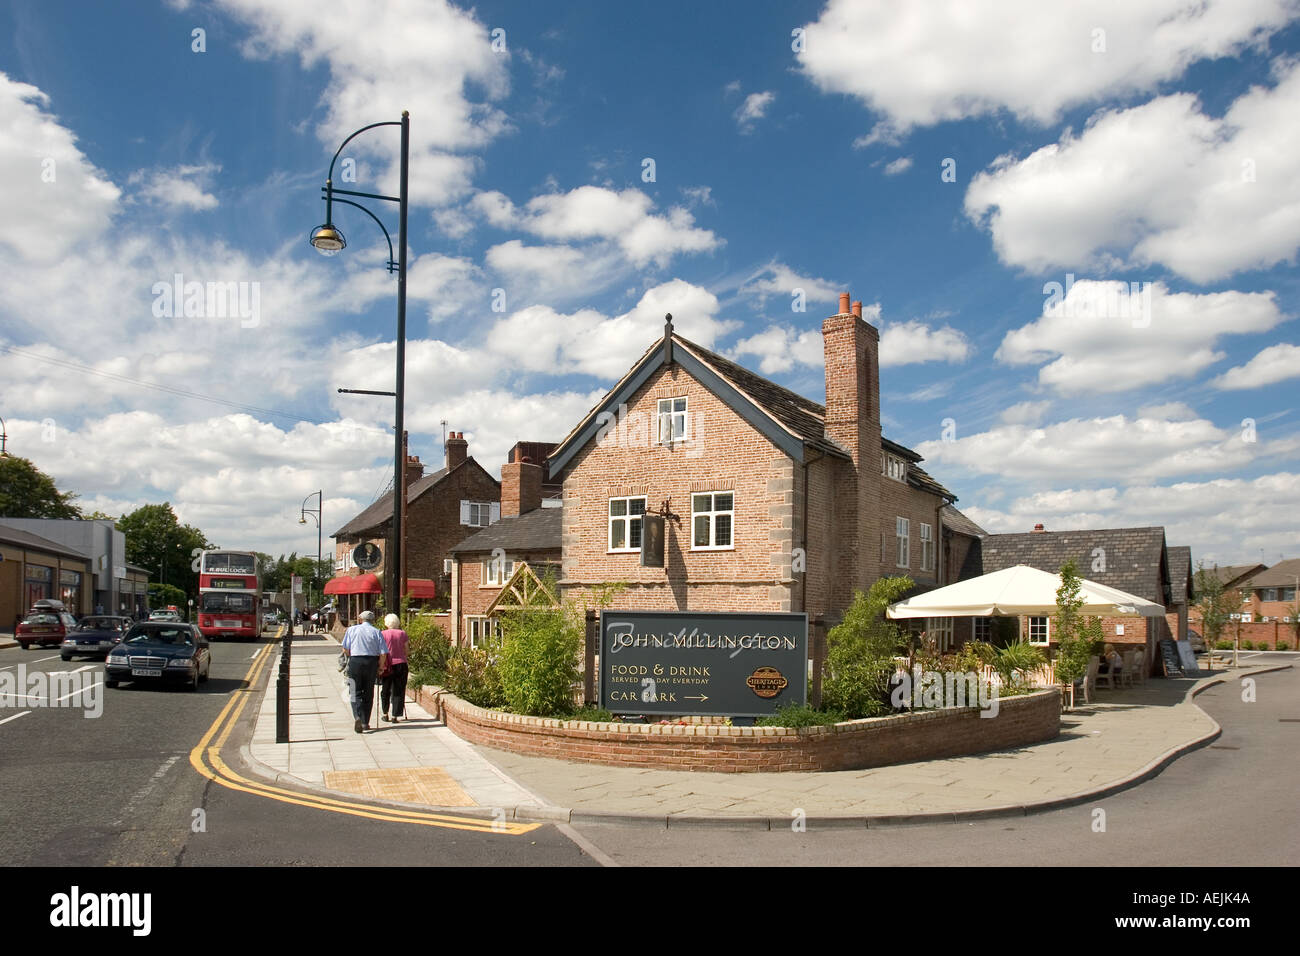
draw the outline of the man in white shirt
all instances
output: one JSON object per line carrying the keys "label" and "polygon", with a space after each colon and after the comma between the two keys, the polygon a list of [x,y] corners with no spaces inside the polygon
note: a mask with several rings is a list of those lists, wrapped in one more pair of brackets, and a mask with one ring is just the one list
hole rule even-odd
{"label": "man in white shirt", "polygon": [[348,678],[352,685],[351,703],[354,716],[354,732],[359,733],[370,729],[369,723],[373,705],[376,678],[380,671],[386,669],[389,657],[386,643],[381,632],[373,625],[374,615],[372,611],[364,611],[359,616],[358,623],[347,628],[342,643],[343,652],[348,655]]}

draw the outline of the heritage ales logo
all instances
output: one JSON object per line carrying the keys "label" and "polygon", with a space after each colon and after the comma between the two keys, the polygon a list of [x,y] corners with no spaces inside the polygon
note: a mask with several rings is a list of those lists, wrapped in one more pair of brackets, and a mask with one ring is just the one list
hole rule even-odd
{"label": "heritage ales logo", "polygon": [[776,669],[769,666],[758,667],[745,682],[759,698],[770,699],[776,697],[788,686],[788,680]]}

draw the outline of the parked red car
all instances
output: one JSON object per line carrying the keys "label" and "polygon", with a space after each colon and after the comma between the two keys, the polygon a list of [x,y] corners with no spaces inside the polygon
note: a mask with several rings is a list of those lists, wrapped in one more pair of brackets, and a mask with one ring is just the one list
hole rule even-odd
{"label": "parked red car", "polygon": [[32,645],[61,645],[76,624],[75,618],[69,613],[61,601],[48,599],[36,602],[15,631],[15,638],[25,651]]}

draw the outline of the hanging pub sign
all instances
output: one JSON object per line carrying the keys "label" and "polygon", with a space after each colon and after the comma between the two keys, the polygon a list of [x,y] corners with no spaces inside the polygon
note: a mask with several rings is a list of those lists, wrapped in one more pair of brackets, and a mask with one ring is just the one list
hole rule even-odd
{"label": "hanging pub sign", "polygon": [[378,546],[371,542],[367,542],[355,548],[352,554],[353,561],[356,566],[366,571],[372,570],[378,566],[382,559],[382,553]]}
{"label": "hanging pub sign", "polygon": [[665,520],[663,516],[651,513],[644,513],[641,519],[641,541],[640,566],[645,567],[663,568],[665,565],[664,556]]}
{"label": "hanging pub sign", "polygon": [[808,619],[806,613],[731,613],[603,610],[600,619],[600,706],[617,714],[672,715],[764,716],[787,704],[807,704]]}

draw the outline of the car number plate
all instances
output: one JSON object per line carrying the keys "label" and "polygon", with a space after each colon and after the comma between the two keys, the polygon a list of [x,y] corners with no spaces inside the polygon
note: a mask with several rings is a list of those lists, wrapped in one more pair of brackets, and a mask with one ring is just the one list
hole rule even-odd
{"label": "car number plate", "polygon": [[83,650],[98,650],[100,646],[96,643],[83,643],[77,645],[78,649]]}
{"label": "car number plate", "polygon": [[241,626],[241,622],[236,620],[221,620],[216,623],[216,627],[229,628],[237,628]]}
{"label": "car number plate", "polygon": [[132,676],[139,677],[162,677],[162,669],[144,668],[132,668]]}

